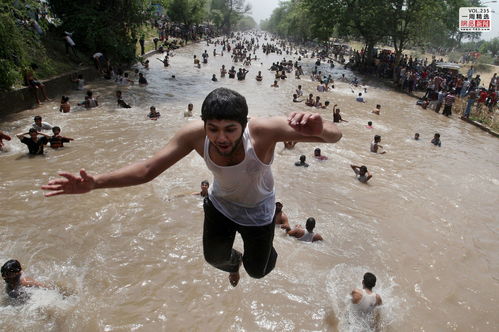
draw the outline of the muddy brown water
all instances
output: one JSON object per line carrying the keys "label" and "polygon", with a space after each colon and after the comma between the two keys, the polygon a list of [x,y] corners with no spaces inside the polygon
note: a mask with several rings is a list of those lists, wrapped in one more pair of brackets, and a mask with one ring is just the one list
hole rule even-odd
{"label": "muddy brown water", "polygon": [[[344,136],[338,144],[299,144],[291,151],[278,146],[273,167],[278,201],[282,201],[292,224],[303,224],[310,215],[317,219],[317,230],[326,241],[310,244],[298,242],[277,230],[274,244],[280,256],[275,270],[262,280],[251,279],[244,271],[238,288],[230,288],[226,274],[205,263],[202,252],[202,201],[192,194],[203,179],[213,180],[202,159],[194,152],[150,183],[131,188],[100,190],[85,195],[44,198],[40,187],[60,171],[76,172],[82,167],[92,174],[108,171],[151,156],[169,140],[178,128],[190,120],[182,116],[188,103],[193,102],[195,117],[199,117],[201,102],[212,89],[223,86],[234,89],[246,96],[251,117],[281,115],[307,108],[302,103],[294,104],[291,96],[298,84],[315,95],[315,84],[307,77],[279,82],[280,88],[270,88],[274,78],[267,69],[282,56],[256,54],[262,58],[252,64],[245,82],[225,78],[215,83],[209,79],[223,65],[232,66],[230,55],[212,57],[213,46],[200,43],[178,50],[167,70],[151,56],[151,69],[145,72],[150,84],[146,87],[121,87],[104,80],[87,85],[99,96],[101,107],[87,111],[75,106],[84,94],[77,90],[69,94],[74,112],[59,114],[57,102],[5,117],[0,128],[13,136],[8,152],[0,154],[0,221],[1,261],[17,257],[25,267],[25,273],[62,290],[35,290],[25,305],[13,305],[3,295],[0,316],[2,329],[15,331],[359,331],[365,327],[351,319],[349,292],[360,284],[363,273],[370,270],[379,278],[375,290],[383,296],[382,321],[384,331],[493,331],[498,329],[499,273],[498,209],[499,203],[499,140],[453,117],[449,119],[414,105],[416,100],[371,82],[367,83],[366,104],[356,103],[354,96],[362,90],[337,79],[343,74],[350,78],[354,74],[339,68],[332,69],[337,84],[334,91],[320,94],[322,100],[331,100],[330,110],[317,110],[330,121],[332,104],[339,104],[346,122],[339,124]],[[45,156],[29,158],[25,147],[13,135],[26,130],[38,113],[48,122],[62,127],[62,134],[76,139],[57,152],[48,148]],[[348,165],[366,165],[374,175],[367,186],[359,183]],[[379,155],[368,152],[373,135],[380,134],[386,154]],[[199,70],[192,65],[192,54],[200,55],[207,48],[210,62]],[[114,91],[119,88],[132,109],[116,109]],[[159,121],[146,120],[146,115],[153,104],[161,114]],[[320,162],[312,158],[314,147],[320,147],[329,160]],[[293,165],[303,153],[311,164],[306,170]],[[442,148],[429,144],[435,132],[441,133]],[[380,117],[370,113],[377,103],[383,105]],[[263,83],[253,80],[258,70],[263,70]],[[416,131],[421,134],[421,141],[411,139]],[[304,66],[311,68],[310,59],[304,59]],[[370,119],[375,129],[364,127]],[[234,247],[243,247],[238,236]],[[331,72],[327,65],[322,65],[323,72]]]}

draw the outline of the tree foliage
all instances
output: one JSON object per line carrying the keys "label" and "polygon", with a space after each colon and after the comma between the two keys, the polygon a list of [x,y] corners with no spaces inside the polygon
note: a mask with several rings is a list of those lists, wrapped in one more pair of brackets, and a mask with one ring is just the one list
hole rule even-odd
{"label": "tree foliage", "polygon": [[172,21],[182,23],[189,27],[195,24],[200,24],[205,16],[205,10],[206,0],[172,0],[169,5],[168,10],[168,15]]}
{"label": "tree foliage", "polygon": [[74,32],[73,37],[78,47],[91,52],[100,51],[112,56],[116,62],[129,62],[135,59],[135,46],[138,32],[142,24],[146,21],[150,14],[150,1],[142,0],[115,0],[111,1],[103,0],[90,0],[84,1],[62,0],[49,0],[49,4],[52,10],[62,22],[61,28],[63,31]]}

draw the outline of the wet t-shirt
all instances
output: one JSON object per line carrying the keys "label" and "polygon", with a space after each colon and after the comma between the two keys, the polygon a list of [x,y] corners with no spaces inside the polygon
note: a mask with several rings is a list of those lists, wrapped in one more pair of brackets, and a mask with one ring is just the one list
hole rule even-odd
{"label": "wet t-shirt", "polygon": [[34,141],[30,138],[24,137],[21,139],[21,142],[27,145],[29,150],[29,154],[37,155],[38,154],[43,154],[43,147],[48,143],[48,139],[44,136],[39,138],[36,142]]}

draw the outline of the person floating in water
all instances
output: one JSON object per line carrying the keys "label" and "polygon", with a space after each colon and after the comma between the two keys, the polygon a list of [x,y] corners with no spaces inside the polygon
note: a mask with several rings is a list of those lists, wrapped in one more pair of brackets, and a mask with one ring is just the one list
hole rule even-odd
{"label": "person floating in water", "polygon": [[[28,132],[16,135],[22,143],[27,145],[28,149],[30,155],[42,155],[44,152],[44,146],[47,145],[50,136],[40,132],[33,128],[30,128]],[[26,135],[30,135],[30,138],[27,138]],[[39,134],[43,137],[38,138]]]}
{"label": "person floating in water", "polygon": [[375,135],[373,141],[371,142],[370,151],[376,153],[383,154],[387,152],[385,151],[379,151],[379,149],[383,149],[383,145],[382,147],[379,143],[381,142],[381,136],[379,135]]}
{"label": "person floating in water", "polygon": [[307,242],[311,242],[322,241],[323,239],[321,235],[313,232],[316,224],[315,218],[311,217],[306,220],[306,233],[301,225],[297,225],[294,229],[289,228],[289,223],[285,229],[288,235],[296,238],[301,241]]}
{"label": "person floating in water", "polygon": [[420,134],[419,133],[415,133],[414,140],[419,140],[420,136]]}
{"label": "person floating in water", "polygon": [[[376,284],[376,276],[369,272],[364,274],[362,282],[362,289],[355,288],[351,293],[351,299],[353,306],[354,311],[361,317],[359,318],[365,318],[372,315],[375,307],[382,305],[382,300],[380,295],[372,291]],[[372,321],[372,327],[376,326],[379,320],[376,316]]]}
{"label": "person floating in water", "polygon": [[371,173],[369,173],[366,166],[362,166],[350,165],[352,169],[355,173],[358,180],[363,183],[367,183],[372,177]]}
{"label": "person floating in water", "polygon": [[[211,92],[204,100],[201,111],[201,120],[190,121],[174,135],[167,145],[150,158],[108,173],[93,176],[81,169],[79,175],[63,172],[58,174],[63,178],[53,179],[43,186],[42,190],[48,190],[47,197],[63,194],[81,194],[97,189],[133,186],[149,182],[182,159],[194,150],[205,160],[207,167],[213,172],[214,180],[209,197],[204,197],[204,207],[203,250],[206,261],[214,267],[229,273],[229,281],[232,286],[236,286],[240,280],[239,269],[242,264],[252,278],[262,278],[272,271],[275,266],[278,254],[273,247],[274,229],[273,219],[275,208],[275,188],[271,169],[276,143],[287,141],[333,143],[341,139],[342,134],[332,122],[324,121],[319,113],[293,112],[287,117],[279,117],[253,118],[248,121],[248,107],[245,98],[237,92],[226,88],[218,88]],[[244,254],[232,248],[236,232],[241,234],[244,245]],[[251,165],[251,174],[247,171]]]}
{"label": "person floating in water", "polygon": [[50,147],[54,149],[58,148],[63,147],[63,143],[65,143],[75,140],[72,138],[65,137],[60,135],[61,130],[59,126],[55,126],[52,128],[53,134],[54,135],[49,138]]}
{"label": "person floating in water", "polygon": [[431,143],[435,145],[436,146],[441,147],[440,134],[435,132],[434,137],[431,141]]}
{"label": "person floating in water", "polygon": [[299,161],[295,162],[295,166],[299,166],[308,167],[309,165],[310,164],[306,163],[306,157],[305,155],[301,155],[299,159]]}
{"label": "person floating in water", "polygon": [[193,193],[193,195],[200,195],[202,197],[208,197],[209,193],[208,192],[209,186],[209,182],[207,180],[203,180],[200,185],[201,191]]}
{"label": "person floating in water", "polygon": [[116,93],[117,103],[120,108],[131,108],[131,106],[126,103],[122,98],[122,92],[119,90],[117,90]]}
{"label": "person floating in water", "polygon": [[27,296],[23,289],[25,287],[34,287],[49,288],[41,283],[34,280],[33,278],[23,277],[22,268],[19,260],[11,259],[4,264],[1,268],[1,274],[6,284],[6,292],[9,297],[19,299],[25,298]]}
{"label": "person floating in water", "polygon": [[160,115],[160,112],[156,111],[156,110],[155,106],[151,106],[150,109],[150,111],[147,116],[148,116],[148,118],[155,121],[159,119]]}
{"label": "person floating in water", "polygon": [[287,229],[289,226],[289,220],[286,214],[282,211],[283,205],[281,202],[276,202],[275,205],[276,206],[274,215],[273,220],[273,221],[276,226],[278,225],[283,229]]}
{"label": "person floating in water", "polygon": [[328,157],[321,154],[321,149],[319,148],[315,148],[314,153],[314,158],[316,158],[318,160],[327,160],[328,158]]}

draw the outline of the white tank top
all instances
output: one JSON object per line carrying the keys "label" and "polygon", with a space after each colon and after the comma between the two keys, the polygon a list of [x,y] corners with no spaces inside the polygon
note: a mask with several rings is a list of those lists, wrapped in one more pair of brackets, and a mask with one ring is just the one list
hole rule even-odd
{"label": "white tank top", "polygon": [[366,289],[362,289],[362,297],[360,301],[356,306],[357,311],[364,314],[369,314],[367,313],[373,312],[372,311],[376,305],[376,293],[372,292],[373,293],[369,294],[364,290]]}
{"label": "white tank top", "polygon": [[207,136],[205,139],[204,148],[204,159],[208,168],[213,173],[214,177],[213,185],[209,188],[209,198],[215,207],[228,218],[238,224],[245,226],[263,226],[272,223],[273,218],[275,211],[275,198],[274,183],[271,168],[273,157],[269,164],[265,164],[258,159],[251,142],[249,126],[246,126],[243,134],[242,141],[245,152],[245,156],[243,161],[236,165],[230,166],[219,166],[212,161],[209,155],[209,150],[210,142]]}
{"label": "white tank top", "polygon": [[314,232],[309,232],[307,231],[302,237],[298,238],[298,240],[306,242],[313,242]]}

